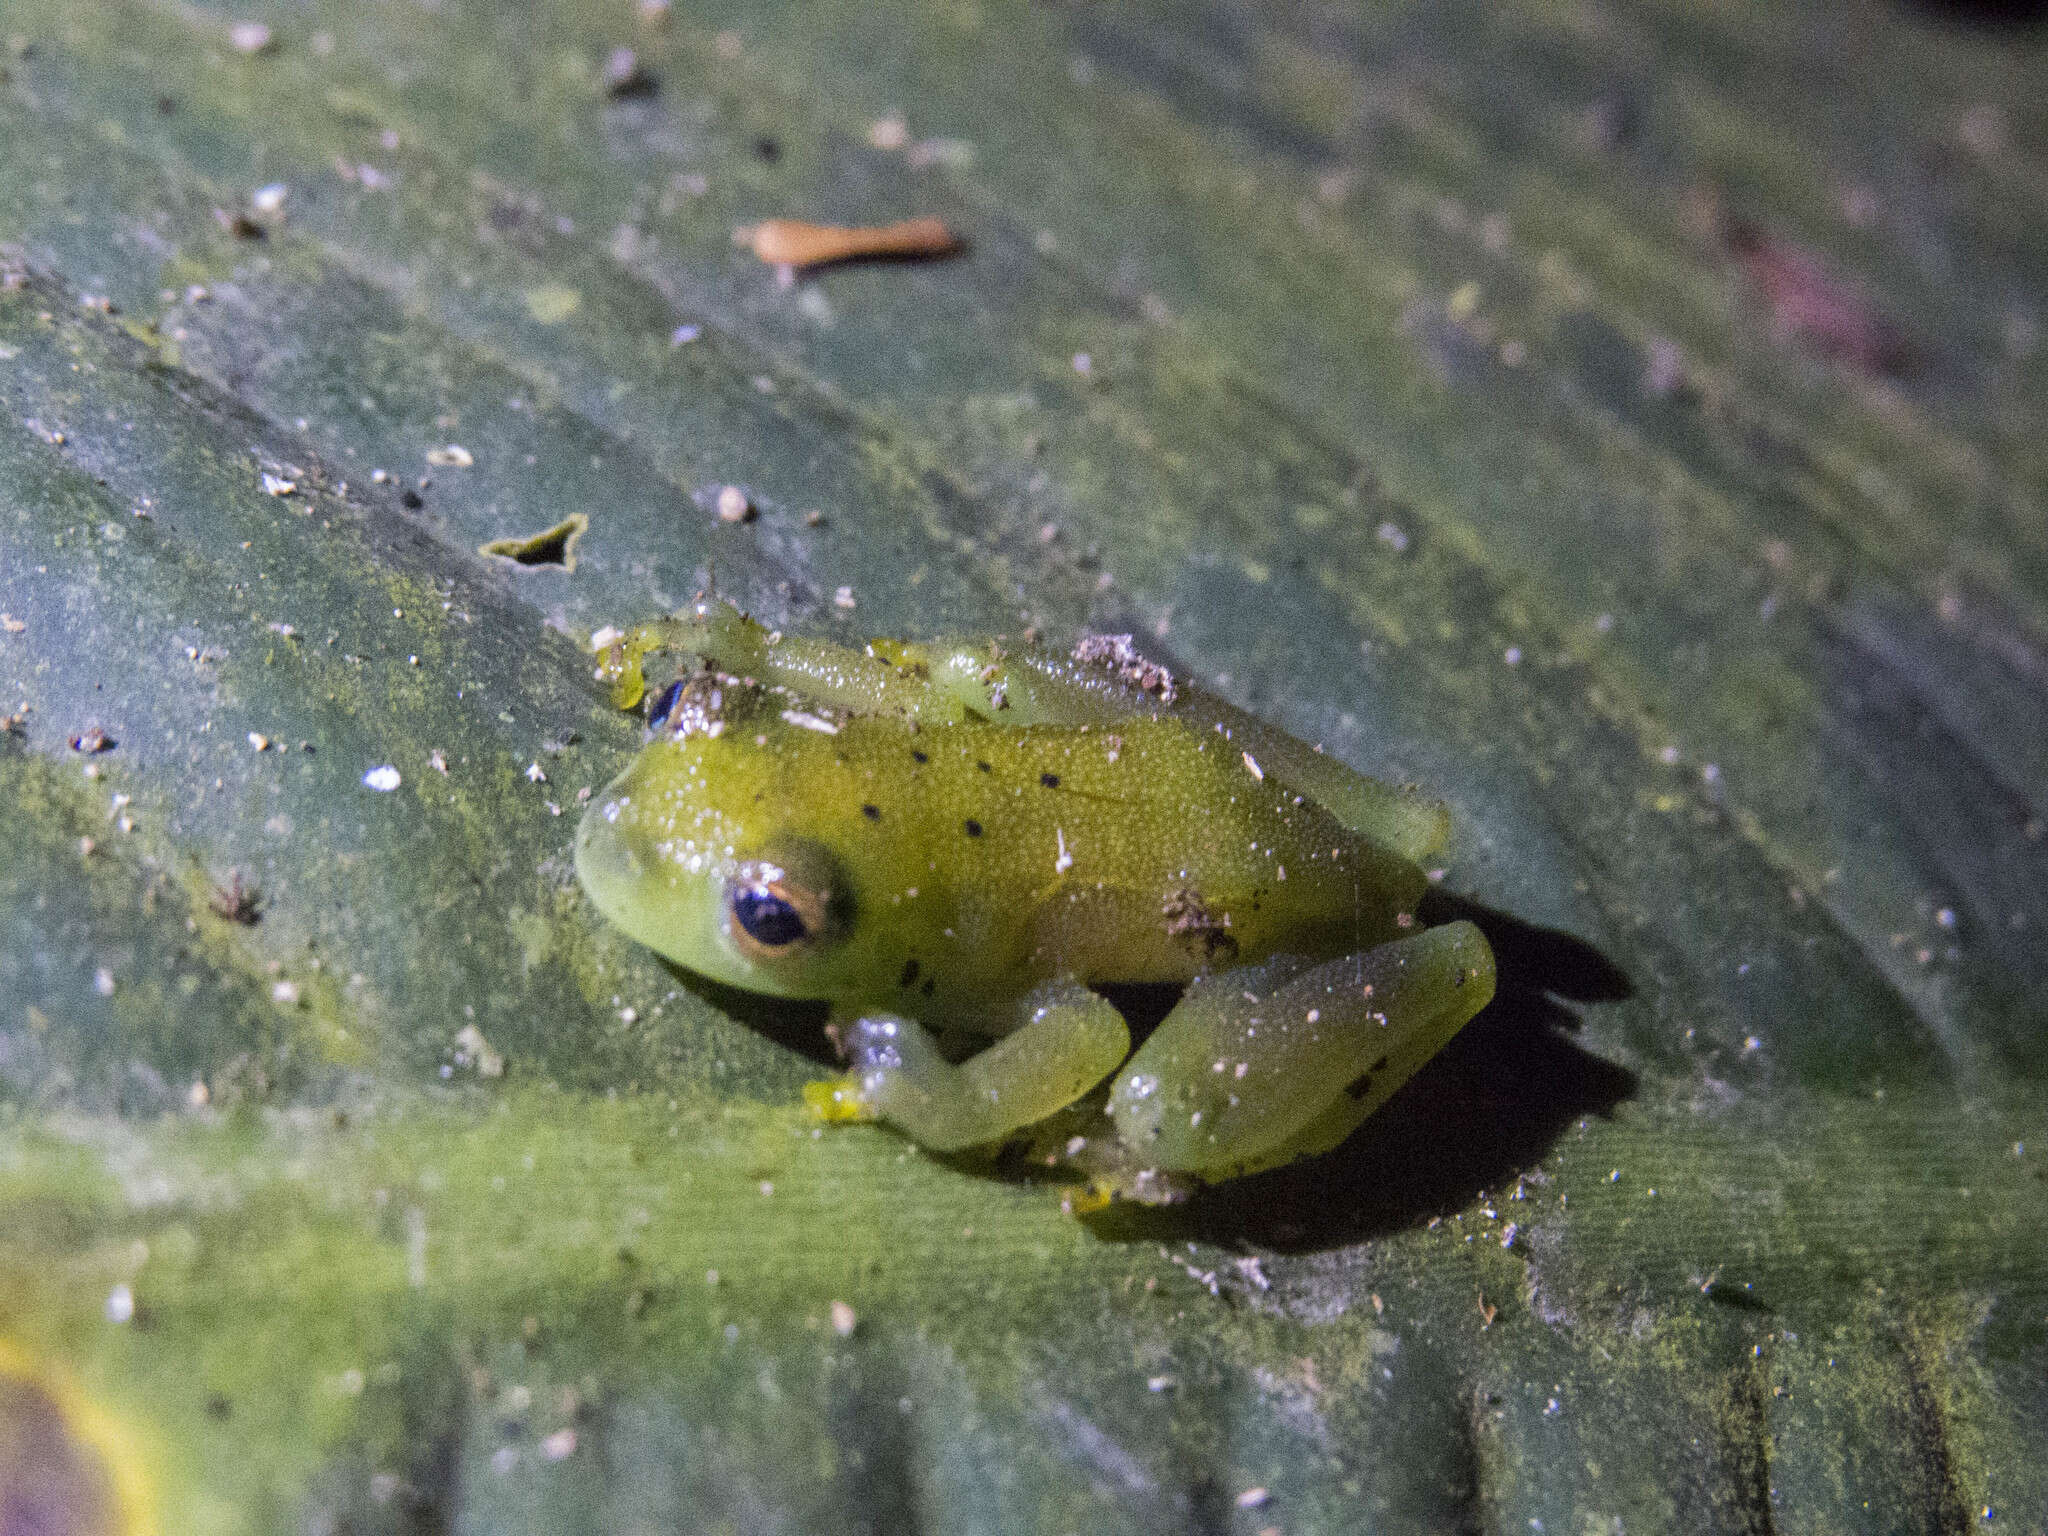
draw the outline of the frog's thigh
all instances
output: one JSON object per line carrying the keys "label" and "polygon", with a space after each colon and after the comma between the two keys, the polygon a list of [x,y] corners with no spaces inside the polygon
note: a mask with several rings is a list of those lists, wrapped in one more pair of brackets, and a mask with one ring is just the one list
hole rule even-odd
{"label": "frog's thigh", "polygon": [[928,1029],[892,1014],[861,1017],[846,1033],[852,1068],[840,1082],[813,1085],[809,1097],[831,1117],[885,1119],[926,1147],[946,1152],[993,1141],[1064,1108],[1108,1075],[1129,1052],[1129,1033],[1120,1013],[1105,999],[1073,982],[1043,985],[1023,1000],[1021,1021],[1011,1033],[958,1065],[945,1061]]}
{"label": "frog's thigh", "polygon": [[1223,1176],[1333,1147],[1435,1053],[1494,995],[1494,961],[1485,939],[1473,925],[1461,921],[1310,969],[1274,987],[1245,987],[1227,973],[1198,982],[1118,1077],[1108,1106],[1120,1136],[1148,1161],[1167,1169]]}

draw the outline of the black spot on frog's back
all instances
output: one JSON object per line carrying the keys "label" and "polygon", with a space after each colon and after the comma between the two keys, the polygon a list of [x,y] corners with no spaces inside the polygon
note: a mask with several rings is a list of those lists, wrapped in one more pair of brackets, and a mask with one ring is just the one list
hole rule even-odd
{"label": "black spot on frog's back", "polygon": [[983,824],[976,819],[968,818],[963,821],[963,829],[968,838],[980,838],[984,832]]}

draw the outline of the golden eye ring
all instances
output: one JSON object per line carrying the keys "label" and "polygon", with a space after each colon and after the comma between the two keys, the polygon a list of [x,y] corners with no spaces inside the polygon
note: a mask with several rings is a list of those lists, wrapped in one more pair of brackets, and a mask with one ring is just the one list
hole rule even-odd
{"label": "golden eye ring", "polygon": [[750,959],[771,960],[793,953],[827,931],[832,891],[804,882],[782,865],[766,859],[741,863],[727,885],[727,930],[736,948]]}

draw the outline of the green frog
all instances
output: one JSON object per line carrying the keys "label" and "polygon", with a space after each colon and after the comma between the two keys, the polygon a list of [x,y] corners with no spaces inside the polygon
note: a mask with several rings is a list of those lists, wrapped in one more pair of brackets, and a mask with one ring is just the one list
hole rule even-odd
{"label": "green frog", "polygon": [[[873,641],[858,649],[771,631],[724,602],[701,600],[680,616],[592,637],[620,707],[648,704],[651,739],[593,803],[576,834],[575,869],[598,910],[629,935],[687,969],[750,992],[828,1002],[848,1071],[807,1088],[807,1101],[828,1120],[883,1120],[935,1152],[1025,1144],[1106,1197],[1158,1200],[1335,1147],[1492,998],[1495,963],[1484,936],[1467,921],[1424,929],[1413,914],[1450,823],[1440,800],[1365,776],[1143,659],[1125,636],[1088,636],[1069,655],[993,641]],[[1134,1054],[1124,1014],[1092,988],[1111,983],[1185,983],[1184,995]],[[650,699],[643,662],[657,650],[693,656],[692,668]]]}

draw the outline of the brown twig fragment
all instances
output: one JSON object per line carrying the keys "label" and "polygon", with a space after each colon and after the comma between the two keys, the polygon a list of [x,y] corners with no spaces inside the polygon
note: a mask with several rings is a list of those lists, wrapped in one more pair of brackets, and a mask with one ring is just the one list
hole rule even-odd
{"label": "brown twig fragment", "polygon": [[776,217],[735,233],[757,258],[771,265],[802,268],[847,260],[880,257],[943,256],[957,251],[961,242],[941,219],[927,215],[881,226],[853,227],[816,224]]}

